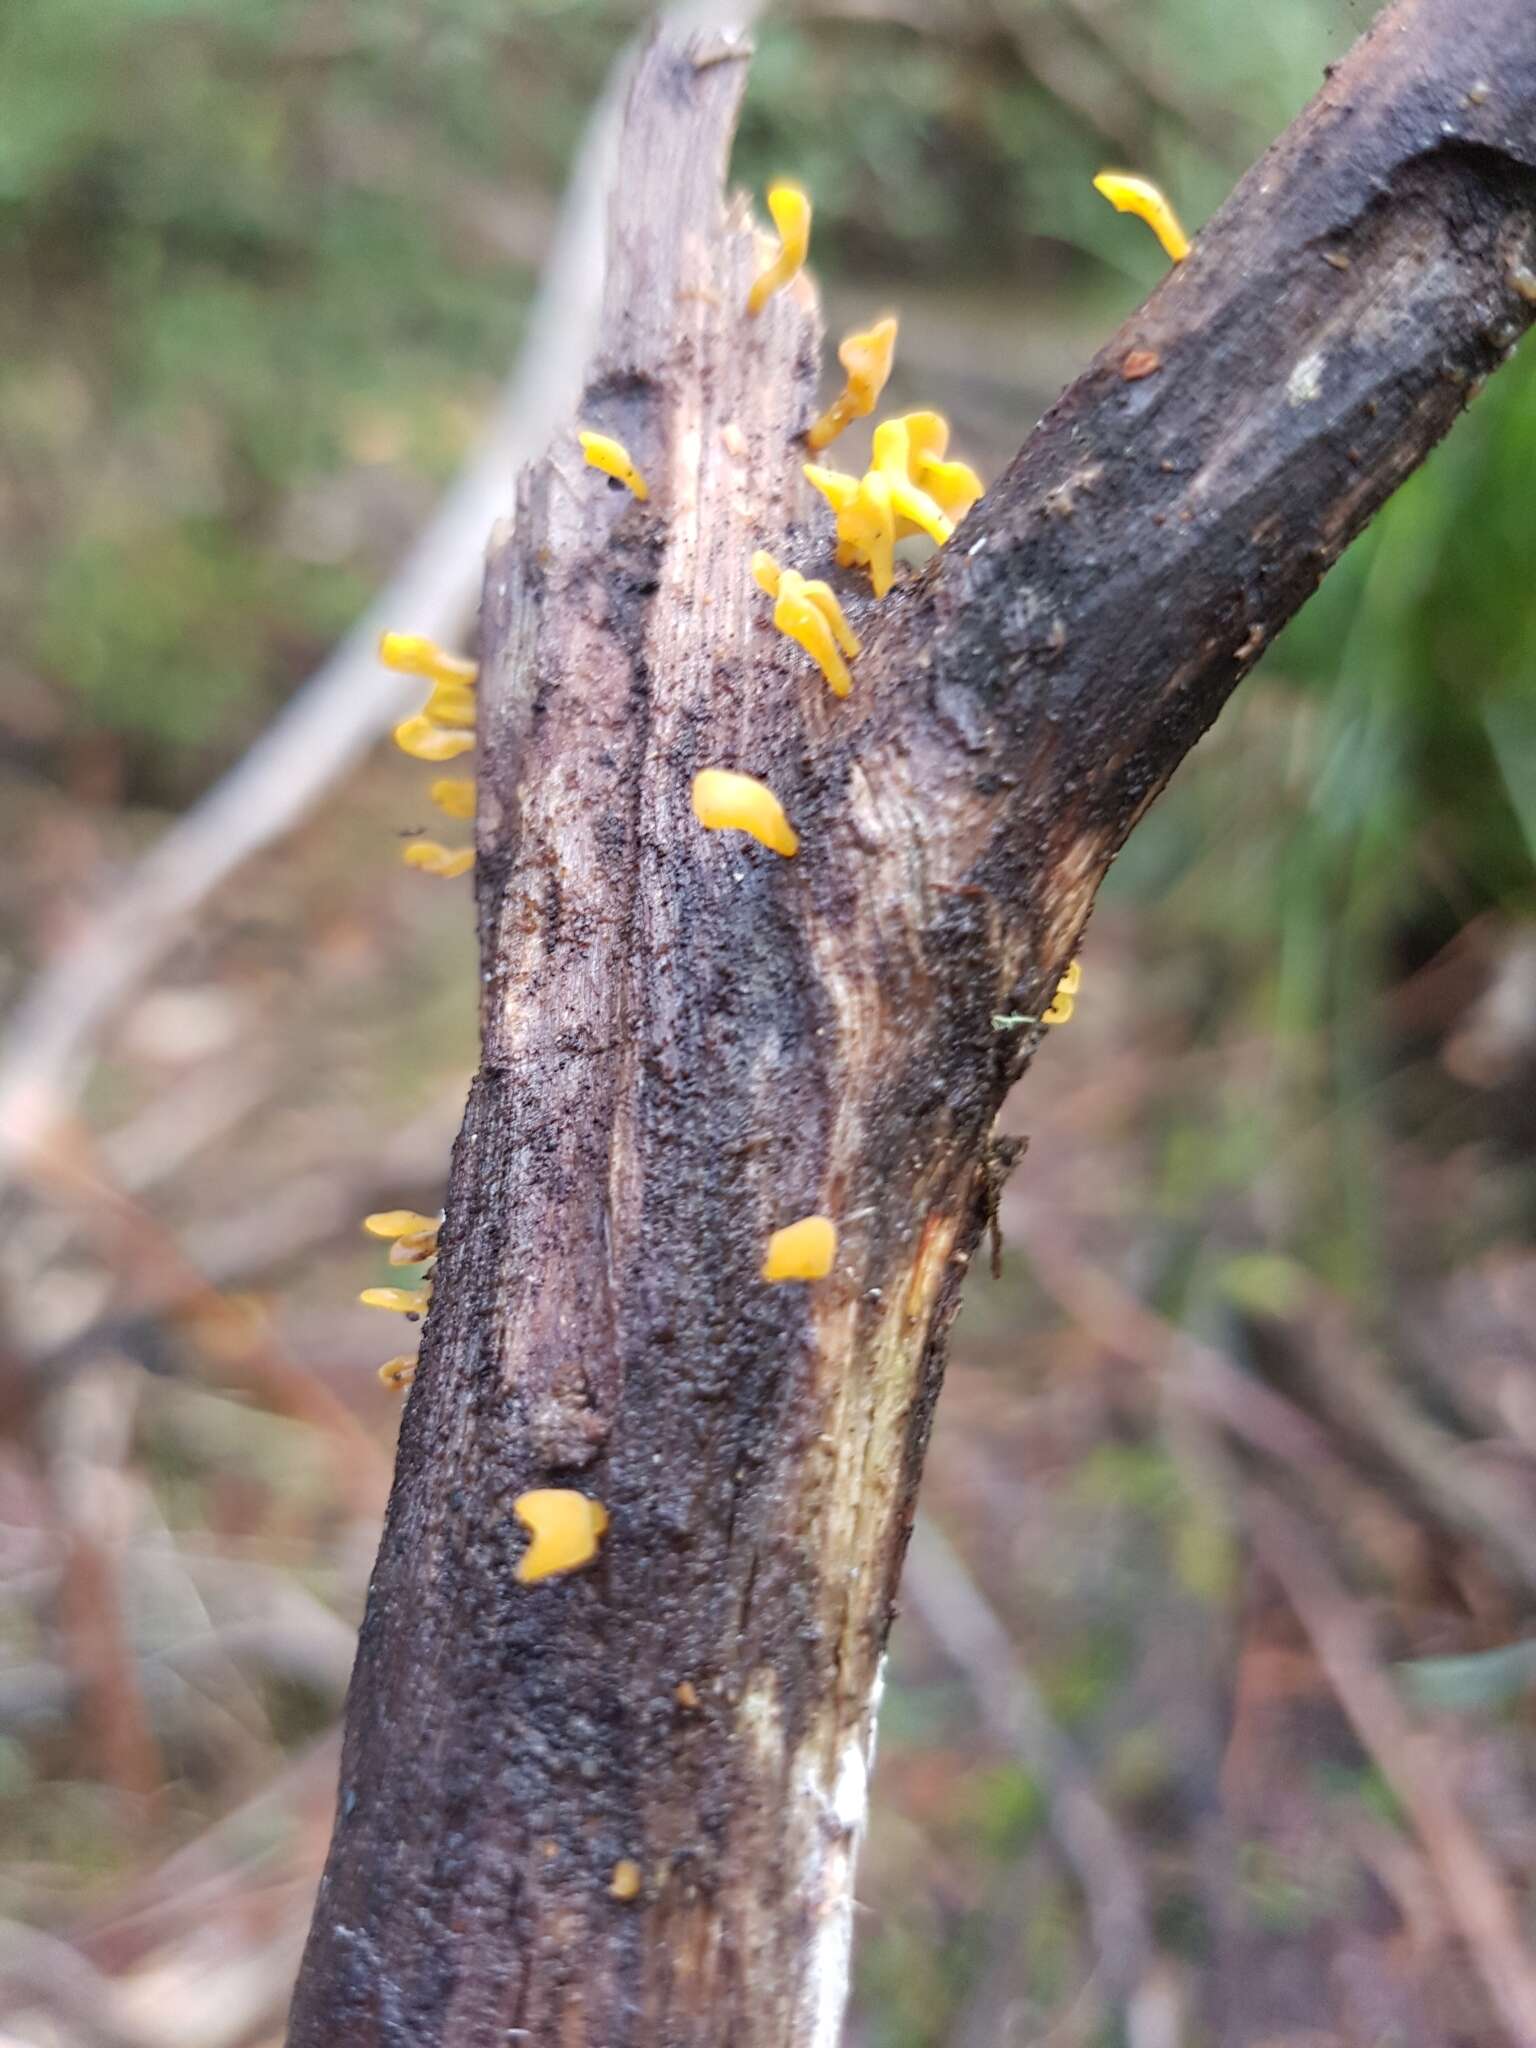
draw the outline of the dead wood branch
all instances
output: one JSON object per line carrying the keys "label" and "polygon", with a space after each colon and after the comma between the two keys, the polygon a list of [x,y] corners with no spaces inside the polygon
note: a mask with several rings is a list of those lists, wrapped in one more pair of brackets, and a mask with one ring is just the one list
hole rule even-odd
{"label": "dead wood branch", "polygon": [[[729,46],[655,44],[631,97],[602,331],[580,416],[627,443],[654,486],[649,504],[601,488],[562,431],[491,550],[484,606],[479,895],[484,969],[483,1059],[454,1159],[439,1275],[351,1692],[337,1829],[293,2013],[294,2048],[489,2047],[517,2029],[573,2047],[832,2048],[842,2023],[855,1855],[882,1655],[959,1283],[1006,1169],[992,1120],[1038,1037],[993,1029],[994,1012],[1040,1014],[1073,952],[1107,863],[1240,678],[1387,494],[1425,455],[1536,313],[1536,18],[1526,0],[1398,0],[1205,231],[1195,251],[1068,390],[951,545],[871,616],[853,697],[835,702],[773,634],[747,565],[756,545],[821,575],[831,550],[798,476],[819,358],[815,302],[801,286],[745,318],[754,237],[719,192],[744,66]],[[515,1584],[514,1497],[543,1484],[577,1485],[608,1505],[612,1529],[593,1570],[531,1589]],[[803,840],[793,861],[697,829],[688,783],[706,765],[758,774],[780,794]],[[769,1231],[814,1209],[842,1220],[838,1270],[817,1288],[763,1286],[758,1268]],[[638,1897],[609,1889],[621,1859],[640,1869]]]}

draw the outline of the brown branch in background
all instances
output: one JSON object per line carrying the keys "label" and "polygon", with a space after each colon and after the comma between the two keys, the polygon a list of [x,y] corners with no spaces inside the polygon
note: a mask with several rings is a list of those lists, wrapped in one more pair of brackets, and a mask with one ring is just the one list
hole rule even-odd
{"label": "brown branch in background", "polygon": [[1312,1529],[1271,1490],[1253,1483],[1244,1490],[1242,1511],[1259,1556],[1280,1585],[1310,1640],[1345,1714],[1419,1838],[1440,1884],[1447,1919],[1456,1927],[1516,2048],[1536,2045],[1536,1961],[1525,1945],[1512,1896],[1458,1803],[1451,1761],[1431,1732],[1415,1724],[1379,1660],[1364,1609],[1342,1587]]}
{"label": "brown branch in background", "polygon": [[968,1682],[977,1711],[992,1741],[1016,1756],[1042,1788],[1052,1834],[1085,1899],[1098,1957],[1097,1978],[1104,1997],[1133,2016],[1136,1998],[1155,1956],[1136,1851],[1100,1798],[1078,1750],[1053,1719],[1007,1631],[952,1545],[931,1521],[920,1517],[913,1528],[901,1587],[928,1632]]}
{"label": "brown branch in background", "polygon": [[[652,485],[643,504],[582,468],[567,422],[491,547],[482,619],[479,851],[483,1059],[456,1150],[436,1284],[350,1694],[337,1826],[291,2021],[293,2048],[490,2048],[518,2030],[574,2048],[833,2048],[843,2020],[856,1852],[879,1672],[959,1286],[1009,1165],[992,1123],[1040,1037],[991,1022],[1047,1007],[1112,857],[1242,676],[1389,492],[1428,452],[1536,314],[1536,24],[1526,0],[1398,0],[1203,233],[1194,251],[1062,397],[952,542],[878,608],[846,589],[863,648],[851,697],[838,701],[774,631],[749,563],[759,546],[812,577],[834,573],[828,527],[799,479],[820,357],[815,299],[803,280],[747,318],[757,245],[720,186],[744,71],[741,44],[657,42],[630,100],[600,348],[579,421],[625,443]],[[527,1587],[513,1501],[548,1485],[587,1494],[609,1517],[600,1555],[580,1574]],[[698,829],[690,779],[709,766],[761,777],[800,833],[794,858]],[[815,1286],[764,1286],[763,1245],[782,1224],[816,1212],[840,1223],[837,1267]]]}

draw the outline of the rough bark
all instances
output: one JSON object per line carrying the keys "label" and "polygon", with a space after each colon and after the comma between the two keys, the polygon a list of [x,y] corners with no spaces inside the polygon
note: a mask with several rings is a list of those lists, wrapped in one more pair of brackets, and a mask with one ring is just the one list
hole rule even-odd
{"label": "rough bark", "polygon": [[[1536,17],[1527,0],[1401,0],[1239,189],[1180,267],[1063,396],[949,548],[858,622],[868,641],[845,704],[774,634],[746,566],[754,545],[825,574],[830,536],[798,479],[818,364],[817,313],[804,285],[744,317],[756,256],[745,210],[719,198],[744,63],[724,46],[654,46],[637,79],[614,220],[603,346],[581,417],[625,439],[653,483],[648,505],[603,488],[565,435],[522,480],[514,528],[493,538],[482,620],[485,716],[479,832],[485,1052],[454,1159],[439,1277],[350,1698],[337,1829],[293,2014],[295,2048],[378,2043],[798,2048],[837,2040],[878,1676],[950,1321],[1001,1170],[991,1125],[1039,1034],[993,1028],[994,1012],[1038,1013],[1073,952],[1107,863],[1251,662],[1536,314]],[[606,1502],[613,1524],[596,1568],[531,1590],[514,1583],[516,1494],[571,1483]],[[693,823],[688,784],[702,765],[744,768],[778,790],[803,839],[794,861]],[[766,1234],[813,1209],[840,1222],[837,1273],[813,1288],[759,1282]],[[619,1858],[644,1874],[638,1901],[608,1894]]]}

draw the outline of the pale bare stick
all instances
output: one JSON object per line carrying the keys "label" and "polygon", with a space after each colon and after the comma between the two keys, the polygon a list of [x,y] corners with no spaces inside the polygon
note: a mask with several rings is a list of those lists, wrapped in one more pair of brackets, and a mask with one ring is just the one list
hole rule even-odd
{"label": "pale bare stick", "polygon": [[580,150],[520,357],[487,426],[480,446],[383,592],[261,737],[209,792],[167,830],[70,945],[36,975],[13,1013],[0,1053],[0,1183],[15,1171],[69,1112],[87,1073],[94,1041],[126,996],[175,945],[196,909],[239,865],[295,827],[400,715],[405,692],[380,671],[375,650],[381,630],[395,626],[450,642],[463,635],[479,594],[485,542],[497,518],[510,513],[514,475],[573,404],[595,327],[603,274],[604,207],[630,59],[616,66]]}

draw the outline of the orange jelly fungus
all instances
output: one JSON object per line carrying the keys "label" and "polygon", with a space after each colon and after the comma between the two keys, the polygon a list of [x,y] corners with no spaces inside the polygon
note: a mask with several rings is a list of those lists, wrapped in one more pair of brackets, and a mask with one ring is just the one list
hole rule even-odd
{"label": "orange jelly fungus", "polygon": [[824,449],[854,420],[872,413],[890,376],[899,324],[894,316],[886,316],[866,331],[856,331],[846,336],[838,348],[839,361],[847,375],[845,388],[806,434],[807,445],[814,450]]}
{"label": "orange jelly fungus", "polygon": [[413,1383],[418,1362],[414,1357],[400,1356],[391,1359],[378,1368],[378,1378],[387,1389],[402,1393]]}
{"label": "orange jelly fungus", "polygon": [[608,1889],[611,1897],[622,1902],[633,1902],[641,1893],[643,1880],[640,1868],[632,1859],[624,1858],[615,1863]]}
{"label": "orange jelly fungus", "polygon": [[779,251],[754,280],[748,296],[748,313],[755,316],[770,297],[790,283],[803,267],[808,253],[812,206],[808,194],[796,184],[781,181],[769,187],[767,195],[768,207],[780,237]]}
{"label": "orange jelly fungus", "polygon": [[457,820],[466,821],[474,818],[476,802],[475,783],[471,777],[438,778],[430,785],[429,796],[434,805],[448,816]]}
{"label": "orange jelly fungus", "polygon": [[412,839],[402,847],[402,858],[405,865],[445,879],[455,879],[468,872],[475,862],[474,848],[450,849],[431,839]]}
{"label": "orange jelly fungus", "polygon": [[407,1315],[423,1315],[430,1304],[430,1288],[407,1289],[393,1286],[368,1287],[359,1294],[358,1299],[361,1304]]}
{"label": "orange jelly fungus", "polygon": [[595,1558],[609,1519],[603,1505],[572,1489],[537,1489],[520,1494],[512,1505],[515,1516],[530,1532],[532,1540],[514,1572],[519,1583],[528,1584],[581,1569]]}
{"label": "orange jelly fungus", "polygon": [[395,632],[384,632],[379,643],[379,657],[384,666],[396,672],[420,677],[437,685],[455,685],[466,688],[474,686],[479,674],[476,662],[448,653],[426,637]]}
{"label": "orange jelly fungus", "polygon": [[835,695],[846,698],[851,688],[851,677],[843,655],[857,655],[860,644],[848,625],[835,595],[824,582],[808,582],[795,571],[785,570],[779,577],[774,616],[775,627],[802,647],[816,662]]}
{"label": "orange jelly fungus", "polygon": [[1188,256],[1191,244],[1171,204],[1164,193],[1151,181],[1136,175],[1103,171],[1093,179],[1094,188],[1120,212],[1136,215],[1150,227],[1170,260],[1177,265]]}
{"label": "orange jelly fungus", "polygon": [[698,822],[708,830],[741,829],[767,847],[785,857],[794,857],[800,841],[773,792],[757,779],[740,773],[718,769],[706,769],[695,775],[692,786],[692,806]]}
{"label": "orange jelly fungus", "polygon": [[649,498],[649,489],[645,479],[625,446],[614,437],[584,429],[577,434],[587,464],[624,484],[638,500],[645,501]]}
{"label": "orange jelly fungus", "polygon": [[773,1233],[769,1239],[760,1275],[765,1282],[817,1280],[828,1276],[835,1262],[838,1240],[835,1226],[828,1217],[813,1214]]}
{"label": "orange jelly fungus", "polygon": [[362,1228],[368,1235],[385,1240],[397,1239],[413,1233],[428,1231],[435,1233],[439,1226],[435,1218],[407,1209],[371,1213],[363,1219]]}
{"label": "orange jelly fungus", "polygon": [[445,729],[420,712],[394,727],[394,743],[404,752],[414,758],[433,763],[448,761],[474,748],[474,738],[470,732]]}

